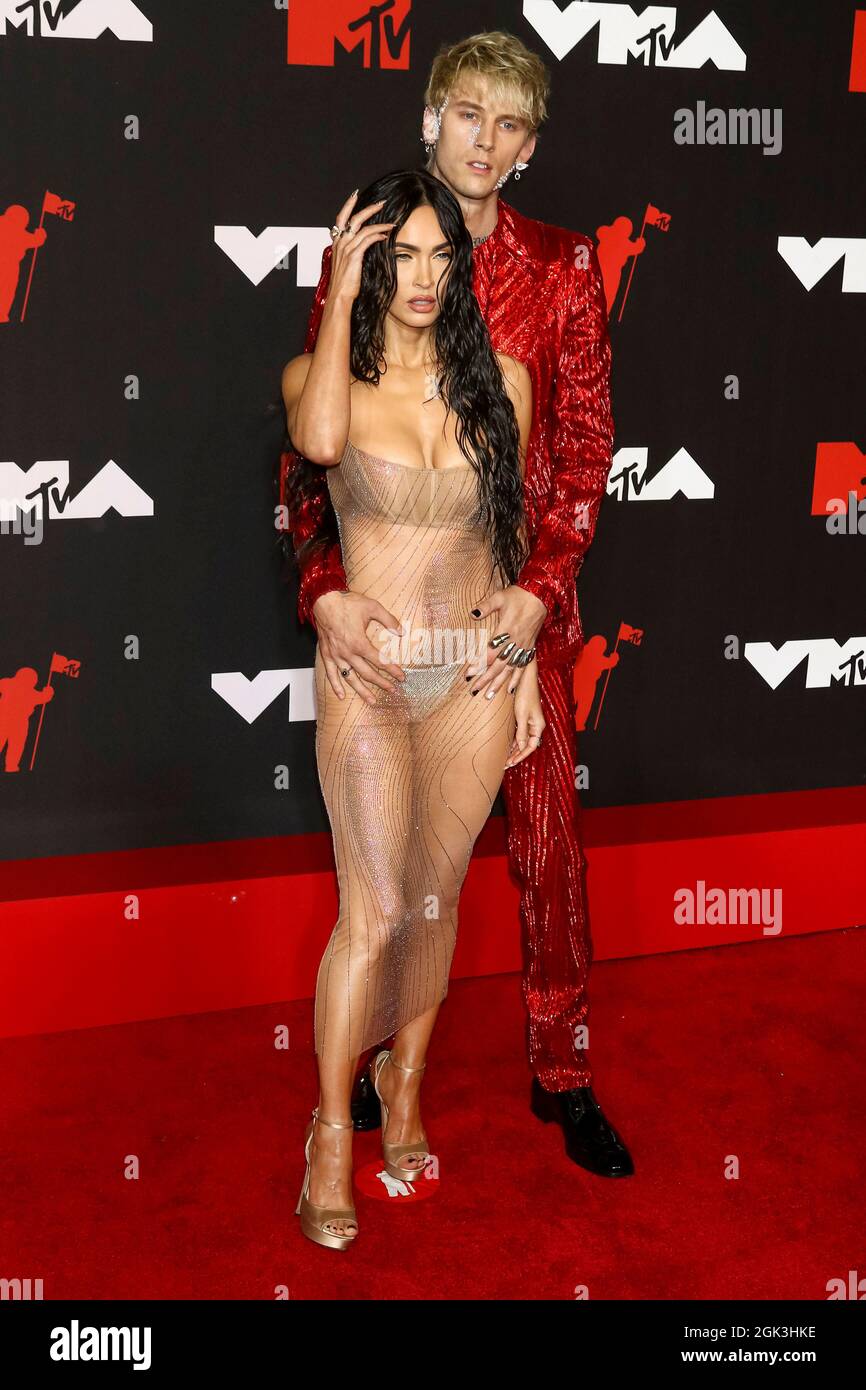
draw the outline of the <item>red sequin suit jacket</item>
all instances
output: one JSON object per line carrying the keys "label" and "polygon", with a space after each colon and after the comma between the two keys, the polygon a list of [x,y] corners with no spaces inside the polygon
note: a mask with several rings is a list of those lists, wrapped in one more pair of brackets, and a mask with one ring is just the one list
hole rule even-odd
{"label": "red sequin suit jacket", "polygon": [[[597,253],[589,237],[526,217],[499,199],[497,224],[490,236],[473,250],[473,284],[494,348],[525,363],[533,385],[533,420],[526,460],[525,493],[530,553],[517,582],[545,603],[548,613],[537,640],[539,663],[573,660],[583,642],[575,582],[593,535],[612,460],[613,428],[610,400],[611,351],[605,295]],[[338,543],[314,554],[301,571],[298,611],[301,621],[312,620],[312,606],[323,593],[347,587]],[[320,489],[289,521],[295,549],[317,533],[324,508],[331,506],[323,468]],[[308,327],[304,351],[313,352],[330,278],[331,246],[326,246]],[[280,498],[285,503],[285,479],[298,456],[290,451],[282,455]]]}

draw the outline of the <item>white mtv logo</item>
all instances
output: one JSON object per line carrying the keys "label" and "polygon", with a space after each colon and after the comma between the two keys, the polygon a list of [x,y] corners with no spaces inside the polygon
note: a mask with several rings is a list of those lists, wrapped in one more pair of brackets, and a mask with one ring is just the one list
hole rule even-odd
{"label": "white mtv logo", "polygon": [[562,11],[555,0],[524,0],[524,16],[558,59],[562,60],[593,28],[598,27],[597,62],[605,64],[625,65],[629,57],[643,58],[646,66],[699,69],[709,60],[720,70],[745,71],[746,56],[714,11],[710,11],[689,36],[676,43],[677,8],[670,5],[648,5],[638,14],[630,4],[575,0]]}
{"label": "white mtv logo", "polygon": [[678,494],[693,500],[714,498],[714,482],[697,463],[685,448],[680,448],[662,468],[648,482],[645,478],[649,451],[646,447],[625,448],[616,451],[607,484],[607,493],[622,501],[668,501]]}
{"label": "white mtv logo", "polygon": [[81,0],[63,13],[63,2],[52,4],[31,0],[0,0],[0,37],[7,34],[7,24],[17,30],[23,27],[27,35],[48,38],[96,39],[109,30],[118,40],[152,42],[154,27],[132,0]]}
{"label": "white mtv logo", "polygon": [[807,290],[811,290],[842,257],[843,264],[842,293],[866,292],[866,239],[849,237],[845,238],[825,237],[819,239],[812,247],[804,237],[779,236],[777,246],[778,252]]}
{"label": "white mtv logo", "polygon": [[0,461],[0,506],[5,514],[17,508],[40,518],[76,520],[102,517],[111,509],[123,516],[151,516],[155,513],[153,499],[111,459],[98,472],[74,497],[70,497],[69,460],[40,460],[25,470],[12,461]]}
{"label": "white mtv logo", "polygon": [[214,673],[211,679],[212,689],[236,712],[251,725],[287,688],[290,692],[289,703],[289,723],[316,720],[314,668],[296,669],[276,669],[260,671],[251,681],[240,671]]}
{"label": "white mtv logo", "polygon": [[316,286],[319,281],[324,248],[331,240],[329,230],[322,228],[275,226],[265,228],[258,236],[254,236],[247,227],[224,225],[214,227],[214,241],[256,287],[279,264],[285,261],[292,250],[297,250],[297,286]]}
{"label": "white mtv logo", "polygon": [[846,685],[866,685],[866,636],[852,638],[842,645],[831,639],[787,640],[778,650],[769,642],[747,642],[743,649],[745,657],[773,690],[806,658],[807,662],[805,685],[806,689],[825,688],[834,683]]}

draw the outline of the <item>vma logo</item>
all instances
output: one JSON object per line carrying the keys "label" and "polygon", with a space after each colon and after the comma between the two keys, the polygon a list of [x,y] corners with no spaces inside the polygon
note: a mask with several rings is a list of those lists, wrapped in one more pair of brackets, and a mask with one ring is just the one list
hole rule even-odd
{"label": "vma logo", "polygon": [[699,69],[710,61],[718,70],[745,71],[746,55],[714,11],[710,11],[689,35],[676,40],[677,8],[670,5],[648,5],[638,15],[630,4],[575,0],[563,11],[554,0],[524,0],[523,15],[558,59],[562,59],[593,30],[597,28],[597,63],[622,65],[637,62],[646,66]]}
{"label": "vma logo", "polygon": [[41,524],[45,520],[80,520],[102,518],[111,510],[124,517],[154,516],[154,501],[114,460],[110,460],[73,496],[71,490],[68,459],[39,460],[24,470],[15,461],[0,461],[0,527],[3,533],[11,531],[17,534],[31,529],[25,524],[28,518]]}
{"label": "vma logo", "polygon": [[685,449],[681,447],[648,481],[646,474],[648,459],[648,449],[644,447],[625,447],[616,451],[606,490],[608,495],[614,496],[620,501],[668,501],[679,495],[692,500],[714,498],[714,482]]}
{"label": "vma logo", "polygon": [[106,30],[122,41],[153,42],[153,26],[133,0],[0,0],[0,36],[7,35],[7,29],[22,30],[29,37],[85,39],[99,39]]}
{"label": "vma logo", "polygon": [[288,7],[287,63],[297,65],[335,66],[338,48],[344,55],[359,54],[362,67],[384,70],[409,69],[411,0],[381,0],[377,3],[366,0],[330,0],[324,5],[321,0],[290,0]]}
{"label": "vma logo", "polygon": [[276,268],[289,269],[291,252],[296,252],[297,286],[317,286],[321,274],[323,250],[330,242],[330,232],[323,227],[268,226],[256,236],[245,226],[224,224],[214,227],[214,242],[256,287]]}
{"label": "vma logo", "polygon": [[812,247],[806,238],[797,236],[778,236],[777,247],[779,254],[794,273],[802,285],[810,292],[842,258],[843,268],[841,289],[843,293],[866,293],[866,238],[842,237],[822,237]]}
{"label": "vma logo", "polygon": [[778,649],[771,642],[746,642],[743,652],[746,659],[774,691],[805,660],[805,689],[827,688],[833,685],[866,686],[866,636],[856,636],[841,644],[831,638],[787,640]]}

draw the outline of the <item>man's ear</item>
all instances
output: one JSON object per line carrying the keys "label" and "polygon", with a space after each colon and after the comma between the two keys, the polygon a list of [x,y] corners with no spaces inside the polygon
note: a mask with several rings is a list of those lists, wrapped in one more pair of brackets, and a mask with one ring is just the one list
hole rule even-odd
{"label": "man's ear", "polygon": [[523,146],[518,157],[521,162],[528,162],[535,150],[538,136],[534,133],[528,137]]}
{"label": "man's ear", "polygon": [[435,144],[438,138],[436,127],[436,115],[432,108],[425,106],[422,121],[422,136],[425,142],[429,144]]}

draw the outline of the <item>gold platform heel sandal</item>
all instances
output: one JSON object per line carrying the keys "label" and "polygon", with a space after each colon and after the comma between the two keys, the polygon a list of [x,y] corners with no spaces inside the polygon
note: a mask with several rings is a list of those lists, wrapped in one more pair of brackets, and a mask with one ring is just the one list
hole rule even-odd
{"label": "gold platform heel sandal", "polygon": [[[391,1051],[386,1049],[382,1051],[376,1056],[373,1069],[374,1087],[382,1108],[382,1148],[385,1171],[392,1177],[411,1182],[421,1177],[429,1157],[427,1134],[419,1141],[413,1144],[401,1144],[387,1143],[383,1137],[387,1129],[389,1110],[379,1091],[379,1078],[386,1061],[390,1061],[392,1066],[407,1072],[424,1072],[426,1063],[420,1067],[407,1067],[393,1062]],[[410,1154],[424,1156],[424,1163],[417,1167],[409,1168],[400,1165],[399,1159]]]}
{"label": "gold platform heel sandal", "polygon": [[[314,1205],[309,1200],[311,1169],[311,1144],[316,1123],[339,1129],[353,1129],[353,1124],[322,1121],[317,1106],[312,1112],[312,1121],[309,1127],[305,1145],[306,1171],[296,1211],[301,1216],[301,1231],[315,1243],[338,1250],[347,1250],[357,1238],[358,1231],[355,1208],[331,1209]],[[326,1230],[325,1227],[341,1222],[355,1224],[355,1232],[349,1235]]]}

